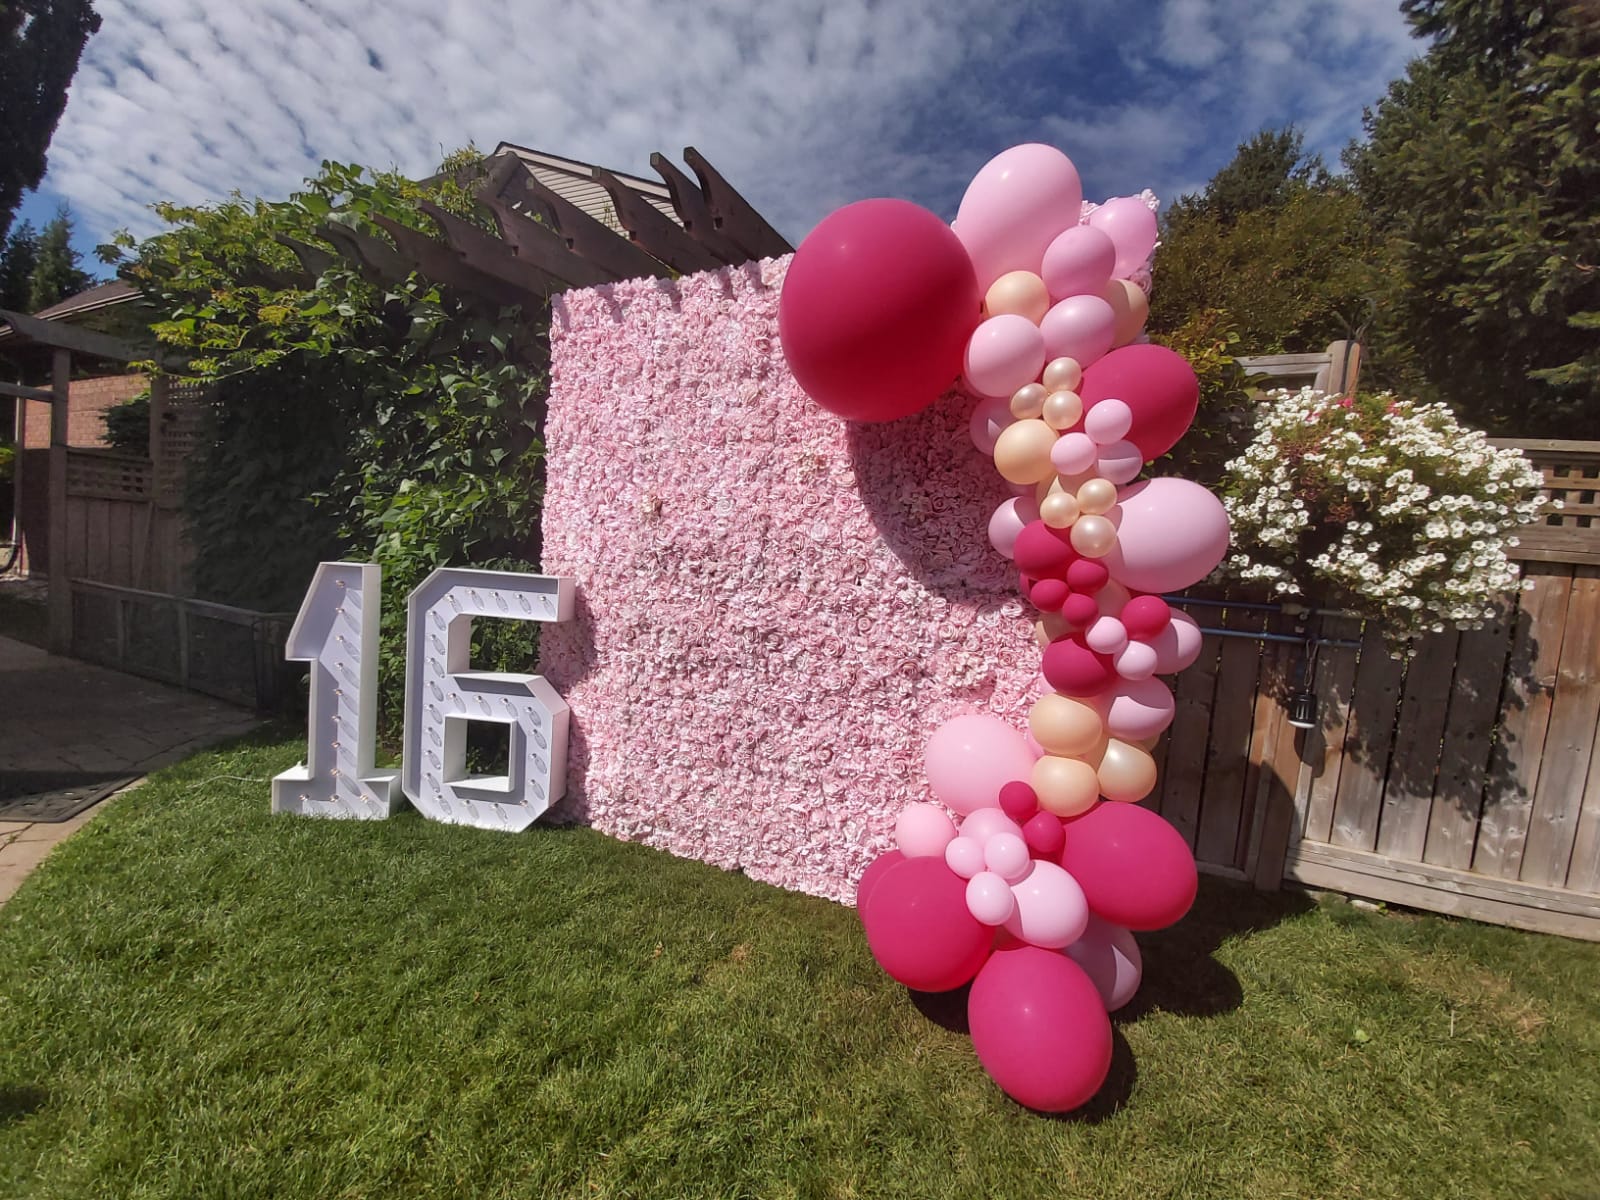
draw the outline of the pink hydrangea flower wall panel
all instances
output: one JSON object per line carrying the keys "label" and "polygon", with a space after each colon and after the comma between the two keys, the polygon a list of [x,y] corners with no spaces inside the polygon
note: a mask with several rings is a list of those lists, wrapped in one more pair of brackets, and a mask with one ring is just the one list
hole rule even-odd
{"label": "pink hydrangea flower wall panel", "polygon": [[1024,729],[1039,657],[1009,563],[988,544],[987,517],[1008,494],[989,461],[974,450],[967,429],[971,401],[953,393],[916,416],[885,425],[849,426],[808,401],[786,369],[778,339],[778,301],[787,258],[669,281],[635,280],[563,295],[553,312],[543,569],[578,579],[578,618],[543,632],[541,669],[571,705],[570,790],[561,812],[618,838],[635,840],[784,887],[848,902],[866,864],[893,845],[893,821],[907,802],[931,798],[922,772],[922,746],[938,723],[963,711],[992,711]]}

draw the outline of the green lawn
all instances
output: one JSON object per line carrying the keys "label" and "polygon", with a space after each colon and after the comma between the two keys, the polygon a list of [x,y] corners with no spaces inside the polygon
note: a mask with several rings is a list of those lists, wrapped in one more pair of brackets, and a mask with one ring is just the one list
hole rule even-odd
{"label": "green lawn", "polygon": [[1594,1196],[1600,1193],[1600,946],[1207,884],[1195,912],[1175,930],[1145,939],[1146,989],[1121,1021],[1112,1082],[1089,1113],[1060,1120],[1023,1112],[992,1087],[959,1029],[960,1005],[913,999],[876,970],[851,911],[580,830],[540,829],[519,837],[445,827],[409,813],[382,825],[271,818],[265,777],[296,759],[292,737],[199,756],[125,797],[59,850],[0,913],[0,1194],[49,1197],[788,1196],[1020,1198]]}

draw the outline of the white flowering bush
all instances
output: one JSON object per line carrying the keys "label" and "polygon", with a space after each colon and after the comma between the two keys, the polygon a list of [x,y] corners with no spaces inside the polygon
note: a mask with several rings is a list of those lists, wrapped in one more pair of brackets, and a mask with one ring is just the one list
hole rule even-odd
{"label": "white flowering bush", "polygon": [[1540,474],[1519,451],[1492,447],[1481,432],[1463,427],[1444,405],[1420,405],[1388,395],[1339,398],[1308,389],[1271,392],[1258,413],[1255,438],[1242,456],[1228,462],[1222,490],[1234,530],[1230,574],[1269,585],[1279,599],[1339,607],[1381,621],[1390,640],[1397,643],[1448,627],[1475,628],[1492,614],[1496,600],[1519,583],[1519,569],[1506,555],[1518,528],[1536,519],[1545,505]]}

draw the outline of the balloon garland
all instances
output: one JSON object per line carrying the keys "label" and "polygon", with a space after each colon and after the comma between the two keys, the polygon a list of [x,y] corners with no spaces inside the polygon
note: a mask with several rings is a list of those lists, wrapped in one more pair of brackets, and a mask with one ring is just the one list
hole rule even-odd
{"label": "balloon garland", "polygon": [[1199,388],[1191,366],[1176,352],[1139,340],[1149,303],[1138,281],[1156,245],[1157,223],[1144,199],[1122,196],[1084,214],[1079,172],[1059,149],[1031,143],[1004,151],[977,172],[951,226],[903,200],[864,200],[831,213],[797,249],[780,298],[780,337],[791,371],[813,400],[848,420],[891,420],[925,408],[959,375],[976,399],[969,433],[1015,493],[995,510],[986,531],[995,550],[1016,563],[1022,592],[1035,609],[1043,686],[1023,732],[988,714],[961,715],[933,731],[924,768],[935,802],[913,803],[896,819],[896,849],[875,860],[858,884],[858,909],[873,956],[890,976],[911,989],[942,992],[970,984],[968,1016],[977,1058],[1005,1092],[1034,1109],[1063,1112],[1085,1104],[1105,1081],[1113,1049],[1108,1015],[1136,992],[1143,967],[1134,933],[1170,926],[1190,909],[1198,884],[1191,848],[1160,815],[1139,806],[1158,781],[1150,748],[1174,717],[1173,693],[1158,677],[1188,667],[1200,653],[1200,629],[1159,596],[1201,581],[1224,557],[1230,537],[1225,509],[1211,492],[1179,477],[1138,478],[1145,465],[1173,447],[1195,417]]}

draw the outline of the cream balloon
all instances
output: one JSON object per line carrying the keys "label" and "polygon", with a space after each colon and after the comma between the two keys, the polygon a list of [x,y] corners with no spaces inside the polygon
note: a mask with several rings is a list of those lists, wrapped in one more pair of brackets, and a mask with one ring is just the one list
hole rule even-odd
{"label": "cream balloon", "polygon": [[1038,506],[1040,519],[1048,526],[1055,529],[1065,529],[1071,527],[1079,517],[1080,507],[1078,500],[1072,495],[1064,491],[1050,493]]}
{"label": "cream balloon", "polygon": [[1015,484],[1031,484],[1040,482],[1055,474],[1050,455],[1058,434],[1040,419],[1029,419],[1015,422],[1000,433],[995,446],[994,456],[997,469],[1004,478]]}
{"label": "cream balloon", "polygon": [[1137,802],[1151,793],[1157,781],[1157,770],[1154,760],[1149,753],[1137,746],[1117,738],[1110,738],[1097,769],[1099,792],[1110,800],[1122,802]]}
{"label": "cream balloon", "polygon": [[1084,513],[1092,515],[1105,515],[1116,505],[1118,495],[1116,486],[1108,480],[1098,477],[1087,479],[1077,490],[1076,496],[1080,510]]}
{"label": "cream balloon", "polygon": [[1040,697],[1029,710],[1029,728],[1036,740],[1050,753],[1060,755],[1083,755],[1097,746],[1106,731],[1102,715],[1096,708],[1082,701],[1051,692]]}
{"label": "cream balloon", "polygon": [[1092,808],[1101,794],[1096,768],[1080,759],[1047,754],[1035,762],[1030,780],[1041,808],[1060,817],[1076,816]]}
{"label": "cream balloon", "polygon": [[984,312],[986,316],[1013,314],[1022,316],[1037,325],[1050,307],[1050,297],[1044,281],[1039,275],[1027,270],[1015,270],[1001,276],[989,287],[984,300]]}
{"label": "cream balloon", "polygon": [[1149,296],[1136,283],[1126,279],[1111,279],[1101,295],[1111,306],[1115,315],[1114,348],[1131,343],[1143,329],[1148,318],[1150,306]]}
{"label": "cream balloon", "polygon": [[1065,390],[1077,392],[1083,378],[1083,369],[1077,360],[1067,356],[1063,356],[1047,362],[1043,372],[1042,380],[1045,387],[1050,391]]}
{"label": "cream balloon", "polygon": [[1048,394],[1041,384],[1034,382],[1025,385],[1017,390],[1010,399],[1009,410],[1013,419],[1028,419],[1040,417]]}
{"label": "cream balloon", "polygon": [[1069,430],[1083,418],[1083,406],[1081,398],[1076,392],[1063,389],[1049,393],[1043,402],[1040,414],[1047,424],[1058,431]]}
{"label": "cream balloon", "polygon": [[1106,517],[1098,515],[1087,515],[1079,518],[1072,527],[1071,544],[1083,557],[1098,559],[1106,556],[1117,546],[1117,529]]}

